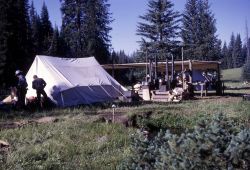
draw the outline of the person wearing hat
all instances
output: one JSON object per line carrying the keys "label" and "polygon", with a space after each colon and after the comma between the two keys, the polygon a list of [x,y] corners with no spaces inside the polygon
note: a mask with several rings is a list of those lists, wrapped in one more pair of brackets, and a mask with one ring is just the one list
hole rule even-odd
{"label": "person wearing hat", "polygon": [[23,71],[18,70],[15,72],[15,76],[16,75],[18,79],[17,88],[17,96],[18,100],[17,102],[17,106],[21,108],[24,108],[25,104],[25,99],[27,91],[27,87],[28,85],[25,77],[22,72]]}
{"label": "person wearing hat", "polygon": [[45,100],[47,99],[47,95],[45,91],[44,90],[44,89],[46,85],[46,83],[43,78],[38,78],[37,74],[36,76],[35,74],[33,77],[34,80],[32,82],[32,88],[36,90],[37,96],[37,101],[40,107],[42,107],[41,98],[41,96],[42,94]]}

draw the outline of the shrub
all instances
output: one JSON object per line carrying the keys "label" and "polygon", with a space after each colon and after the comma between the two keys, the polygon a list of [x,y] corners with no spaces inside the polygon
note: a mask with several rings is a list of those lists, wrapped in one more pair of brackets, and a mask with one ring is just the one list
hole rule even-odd
{"label": "shrub", "polygon": [[133,139],[132,149],[133,153],[131,157],[126,160],[120,165],[119,169],[250,169],[250,130],[248,129],[240,128],[235,121],[228,120],[224,115],[218,114],[211,122],[201,121],[192,132],[185,132],[180,135],[172,134],[169,130],[165,132],[161,131],[151,140],[143,136],[138,136]]}

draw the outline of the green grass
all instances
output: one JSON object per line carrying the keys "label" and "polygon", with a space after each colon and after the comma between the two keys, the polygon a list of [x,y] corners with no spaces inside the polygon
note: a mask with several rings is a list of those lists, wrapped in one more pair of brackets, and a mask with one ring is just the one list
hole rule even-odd
{"label": "green grass", "polygon": [[[58,123],[34,124],[15,129],[4,129],[0,131],[0,139],[9,142],[11,147],[7,157],[7,162],[1,164],[1,154],[0,157],[0,169],[61,169],[115,169],[130,153],[130,136],[135,133],[136,129],[130,128],[126,128],[122,125],[116,124],[96,123],[97,115],[101,113],[113,113],[108,105],[105,107],[85,107],[73,109],[56,109],[51,111],[32,113],[22,113],[18,117],[18,112],[12,113],[8,113],[10,116],[1,116],[1,122],[8,121],[36,118],[46,116],[55,116],[59,119]],[[204,98],[200,100],[196,100],[184,101],[179,104],[157,103],[143,103],[133,104],[126,106],[121,103],[117,103],[118,107],[116,111],[127,115],[140,114],[147,112],[152,112],[151,118],[142,122],[142,126],[153,126],[157,128],[166,128],[179,131],[178,133],[183,132],[185,128],[192,129],[200,121],[204,119],[210,119],[215,113],[223,113],[229,117],[236,120],[244,124],[249,125],[250,115],[250,102],[242,101],[241,97],[233,97],[227,96],[222,98],[218,97]]]}
{"label": "green grass", "polygon": [[242,72],[242,68],[236,68],[232,69],[222,70],[222,74],[223,76],[222,80],[224,80],[224,83],[227,90],[226,91],[227,94],[236,94],[241,95],[246,94],[250,94],[250,89],[249,91],[250,85],[250,84],[244,84],[244,82],[242,80],[242,75],[241,77]]}
{"label": "green grass", "polygon": [[55,123],[51,123],[40,125],[31,125],[23,128],[10,130],[4,130],[0,132],[0,139],[10,142],[11,147],[11,151],[8,156],[7,161],[3,166],[2,169],[19,169],[20,167],[24,169],[100,169],[114,169],[121,160],[128,154],[129,136],[133,131],[130,129],[124,129],[123,125],[98,123],[89,123],[82,119],[69,119],[66,121],[62,121]]}
{"label": "green grass", "polygon": [[222,113],[230,117],[237,119],[241,122],[249,121],[250,116],[250,112],[248,111],[250,108],[249,102],[242,101],[241,97],[227,97],[220,99],[221,98],[210,100],[212,99],[207,99],[191,101],[186,101],[179,104],[166,104],[168,105],[151,104],[140,107],[134,109],[134,113],[142,113],[148,111],[152,111],[154,113],[150,119],[142,123],[149,125],[166,129],[166,128],[175,129],[192,129],[197,123],[203,119],[210,119],[214,114],[218,113]]}
{"label": "green grass", "polygon": [[[7,113],[4,112],[0,113],[0,122],[8,122],[35,119],[46,116],[55,116],[59,121],[52,123],[27,125],[20,128],[12,129],[4,129],[0,130],[0,140],[6,141],[10,143],[10,149],[8,153],[6,162],[1,162],[3,156],[0,149],[0,169],[12,170],[13,169],[79,169],[115,169],[130,153],[130,136],[137,131],[133,128],[127,128],[123,125],[115,124],[97,123],[98,114],[112,113],[111,103],[101,105],[80,107],[79,108],[57,109],[48,111],[29,113],[25,111],[21,112],[15,112],[11,111]],[[240,81],[240,75],[241,69],[232,69],[228,70],[223,70],[223,80],[227,80],[225,85],[231,88],[226,90],[226,96],[222,97],[209,97],[196,100],[184,101],[178,104],[163,103],[140,102],[131,104],[123,103],[117,103],[117,107],[116,112],[122,113],[131,117],[134,115],[142,115],[147,112],[152,112],[151,118],[138,120],[138,126],[143,127],[156,128],[157,130],[161,128],[175,130],[176,133],[181,133],[186,129],[193,129],[198,122],[204,119],[210,119],[215,113],[223,113],[229,117],[236,120],[241,124],[249,126],[250,120],[250,102],[242,101],[242,97],[233,97],[229,95],[237,96],[241,94],[250,94],[250,89],[243,87],[250,87],[249,85],[243,85]]]}
{"label": "green grass", "polygon": [[223,74],[222,80],[229,81],[241,81],[241,78],[242,68],[233,68],[235,69],[230,69],[222,70],[222,76]]}

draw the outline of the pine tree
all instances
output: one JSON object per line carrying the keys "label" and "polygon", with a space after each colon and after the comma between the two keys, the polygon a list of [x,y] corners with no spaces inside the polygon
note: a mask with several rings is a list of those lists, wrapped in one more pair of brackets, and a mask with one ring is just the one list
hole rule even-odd
{"label": "pine tree", "polygon": [[7,46],[7,36],[8,32],[7,31],[7,27],[8,21],[6,16],[7,12],[8,1],[6,0],[0,0],[0,24],[1,22],[0,27],[0,73],[1,77],[0,81],[1,85],[2,85],[4,81],[4,77],[3,74],[7,60],[7,52],[6,54]]}
{"label": "pine tree", "polygon": [[[26,71],[30,65],[32,59],[30,51],[30,47],[29,36],[30,28],[28,12],[29,5],[28,4],[28,0],[12,0],[4,1],[2,0],[1,3],[1,12],[0,17],[1,21],[0,20],[2,26],[0,31],[1,33],[0,38],[3,43],[0,48],[1,50],[1,56],[4,60],[3,70],[1,78],[2,78],[2,85],[4,81],[7,86],[13,85],[15,81],[14,72],[16,69],[20,69]],[[14,73],[13,74],[13,78],[10,78],[10,74]]]}
{"label": "pine tree", "polygon": [[228,69],[231,68],[233,68],[233,63],[234,53],[235,39],[234,33],[232,33],[229,44],[228,49],[228,58],[227,56]]}
{"label": "pine tree", "polygon": [[248,44],[247,42],[248,46],[247,53],[246,61],[243,67],[242,73],[242,77],[244,81],[245,80],[249,82],[250,80],[250,50],[249,52],[250,48],[250,39],[248,39]]}
{"label": "pine tree", "polygon": [[42,8],[40,16],[41,20],[41,41],[42,43],[41,54],[48,54],[48,50],[50,46],[52,38],[53,32],[53,30],[52,25],[49,19],[49,15],[47,7],[44,1]]}
{"label": "pine tree", "polygon": [[247,50],[246,63],[244,64],[242,72],[242,76],[243,80],[245,80],[250,81],[250,40],[248,32],[248,26],[246,21],[246,42]]}
{"label": "pine tree", "polygon": [[182,22],[183,27],[182,32],[182,39],[185,46],[185,52],[186,58],[190,59],[209,60],[219,60],[217,52],[218,48],[218,41],[216,33],[217,30],[215,25],[216,21],[210,7],[208,0],[188,0],[185,6]]}
{"label": "pine tree", "polygon": [[59,32],[59,30],[57,26],[55,26],[51,42],[50,46],[48,50],[48,55],[55,56],[64,57],[65,53],[65,48],[66,48],[62,37],[61,36]]}
{"label": "pine tree", "polygon": [[62,35],[67,43],[69,50],[66,54],[72,57],[78,57],[95,56],[100,63],[104,63],[108,61],[109,54],[110,40],[109,31],[110,33],[111,28],[109,25],[112,21],[109,11],[109,5],[106,0],[88,0],[84,1],[74,0],[61,0],[62,5],[61,10],[63,15],[62,24]]}
{"label": "pine tree", "polygon": [[41,26],[41,22],[40,17],[37,13],[34,7],[34,4],[32,0],[30,10],[29,14],[30,14],[31,31],[31,39],[33,43],[32,50],[32,55],[34,56],[40,54],[42,54],[42,38],[41,31],[42,33]]}
{"label": "pine tree", "polygon": [[245,43],[242,48],[242,57],[245,65],[246,62],[247,54],[247,45]]}
{"label": "pine tree", "polygon": [[226,42],[225,41],[222,49],[222,60],[221,58],[222,63],[222,67],[223,69],[227,69],[228,67],[228,58],[227,60],[228,56],[228,50]]}
{"label": "pine tree", "polygon": [[244,63],[244,59],[242,55],[242,43],[241,39],[240,34],[237,34],[234,46],[233,53],[233,67],[236,68],[241,67]]}
{"label": "pine tree", "polygon": [[110,42],[110,37],[109,33],[112,29],[109,25],[111,24],[112,20],[109,11],[110,4],[107,3],[107,0],[88,0],[86,4],[85,19],[84,31],[86,36],[87,54],[89,56],[95,56],[97,60],[101,63],[106,63],[108,60],[110,55],[109,53],[109,49],[111,45]]}
{"label": "pine tree", "polygon": [[69,47],[66,56],[75,57],[83,57],[87,55],[86,52],[86,39],[84,31],[85,19],[85,9],[86,7],[84,3],[86,1],[72,0],[61,0],[61,4],[62,20],[62,36],[64,37],[64,41],[68,44],[65,44]]}
{"label": "pine tree", "polygon": [[182,22],[182,26],[181,37],[185,46],[186,46],[184,50],[184,59],[196,59],[197,56],[195,54],[196,47],[198,46],[198,37],[199,23],[198,25],[199,17],[198,4],[197,0],[188,0],[185,5],[185,8],[183,13]]}
{"label": "pine tree", "polygon": [[215,44],[214,51],[214,57],[212,57],[212,60],[217,60],[218,61],[222,59],[222,41],[219,39],[218,39]]}
{"label": "pine tree", "polygon": [[148,5],[148,9],[145,15],[139,17],[142,21],[138,23],[137,31],[137,35],[140,35],[142,38],[142,42],[141,40],[140,45],[142,49],[146,49],[143,45],[148,44],[147,50],[148,49],[150,53],[155,53],[153,54],[163,59],[165,58],[164,55],[165,53],[170,52],[175,49],[178,42],[176,38],[179,36],[179,18],[180,16],[178,12],[174,11],[173,6],[174,6],[172,2],[168,0],[149,0]]}
{"label": "pine tree", "polygon": [[199,45],[200,43],[199,49],[197,52],[197,57],[198,55],[201,60],[217,60],[216,55],[216,50],[215,46],[217,42],[217,37],[215,34],[217,30],[216,29],[215,25],[216,21],[214,18],[214,16],[210,9],[210,6],[208,0],[200,0],[199,3],[199,11],[200,15],[199,20],[200,26],[201,26],[198,32],[198,39]]}

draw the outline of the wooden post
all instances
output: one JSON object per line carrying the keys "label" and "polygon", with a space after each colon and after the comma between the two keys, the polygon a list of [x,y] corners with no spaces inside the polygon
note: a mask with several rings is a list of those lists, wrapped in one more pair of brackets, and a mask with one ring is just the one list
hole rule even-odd
{"label": "wooden post", "polygon": [[183,45],[181,49],[182,55],[182,86],[183,90],[185,86],[184,83],[184,60],[183,49]]}
{"label": "wooden post", "polygon": [[167,89],[170,89],[169,74],[168,71],[169,71],[168,64],[168,58],[166,58],[166,66],[165,71],[166,71],[165,75],[165,79],[167,87]]}
{"label": "wooden post", "polygon": [[112,106],[112,123],[116,122],[115,121],[115,111],[116,105],[114,103]]}
{"label": "wooden post", "polygon": [[218,80],[219,82],[220,80],[220,75],[221,77],[220,73],[221,75],[220,66],[218,63],[217,68]]}
{"label": "wooden post", "polygon": [[171,70],[172,68],[171,73],[171,81],[175,80],[174,79],[174,58],[172,53],[171,56],[172,62],[172,66]]}
{"label": "wooden post", "polygon": [[155,58],[155,63],[154,76],[155,81],[157,80],[158,74],[157,76],[158,69],[157,68],[158,64],[157,57],[158,57],[156,53]]}
{"label": "wooden post", "polygon": [[150,66],[149,64],[149,73],[150,77],[149,82],[152,82],[152,60],[149,60],[150,64],[149,62]]}
{"label": "wooden post", "polygon": [[218,62],[217,67],[217,75],[218,73],[217,77],[218,75],[216,86],[216,91],[217,95],[222,95],[223,93],[223,88],[222,83],[220,79],[220,73],[221,75],[220,66]]}

